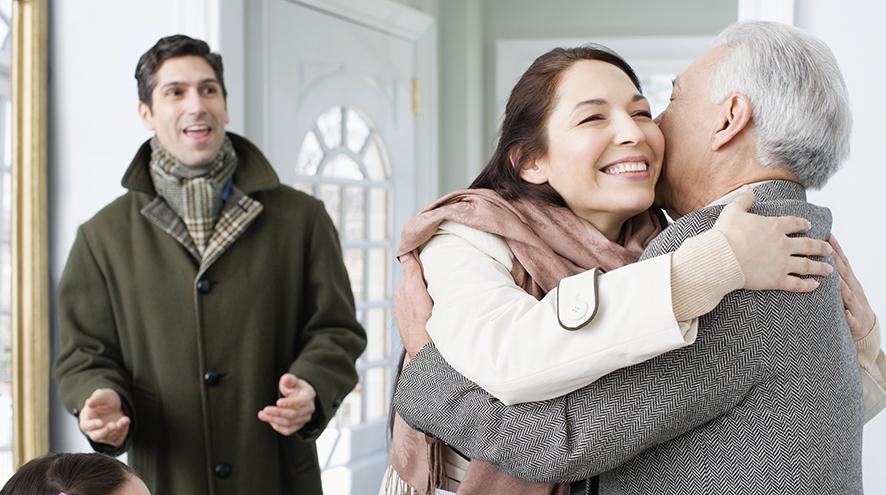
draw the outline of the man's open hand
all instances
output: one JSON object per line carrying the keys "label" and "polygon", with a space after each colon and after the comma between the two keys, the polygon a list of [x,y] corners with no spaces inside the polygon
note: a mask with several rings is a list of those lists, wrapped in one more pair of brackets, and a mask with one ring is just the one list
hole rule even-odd
{"label": "man's open hand", "polygon": [[258,412],[258,418],[262,421],[267,423],[276,431],[285,436],[289,436],[303,427],[309,422],[315,410],[316,390],[306,381],[298,378],[290,373],[286,373],[279,379],[279,390],[281,396],[274,405],[267,406]]}
{"label": "man's open hand", "polygon": [[103,388],[95,390],[85,402],[79,414],[79,427],[93,442],[107,444],[116,447],[120,447],[126,439],[131,421],[129,417],[124,414],[121,400],[118,393],[111,389]]}

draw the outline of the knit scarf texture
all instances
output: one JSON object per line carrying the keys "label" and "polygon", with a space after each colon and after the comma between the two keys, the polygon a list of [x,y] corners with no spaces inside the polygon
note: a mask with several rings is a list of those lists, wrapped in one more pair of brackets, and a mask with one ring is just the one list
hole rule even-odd
{"label": "knit scarf texture", "polygon": [[156,191],[182,220],[200,255],[204,256],[223,205],[222,194],[236,168],[237,158],[230,140],[226,135],[221,148],[214,161],[202,166],[187,166],[172,156],[161,144],[155,135],[150,142],[152,151],[150,163],[150,172]]}
{"label": "knit scarf texture", "polygon": [[[517,285],[538,299],[557,286],[561,279],[598,267],[608,271],[637,261],[645,248],[663,229],[664,221],[653,209],[645,211],[626,221],[618,242],[611,242],[589,222],[579,217],[567,208],[521,200],[508,201],[489,189],[471,189],[453,192],[439,199],[410,220],[404,227],[397,257],[411,256],[418,262],[418,250],[436,233],[443,222],[450,221],[502,237],[514,256],[511,273]],[[435,488],[441,486],[444,474],[442,465],[444,444],[411,428],[395,413],[392,437],[391,463],[398,476],[409,488],[402,493],[433,494]],[[459,495],[491,494],[547,495],[568,493],[569,485],[531,483],[512,477],[483,461],[472,460],[458,491]]]}

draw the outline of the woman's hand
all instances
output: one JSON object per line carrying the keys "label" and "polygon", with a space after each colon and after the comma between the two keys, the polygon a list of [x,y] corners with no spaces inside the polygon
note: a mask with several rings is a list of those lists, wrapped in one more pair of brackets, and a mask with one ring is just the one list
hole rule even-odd
{"label": "woman's hand", "polygon": [[812,228],[811,223],[805,219],[791,216],[779,217],[769,217],[752,214],[746,211],[753,205],[754,196],[750,187],[745,186],[733,202],[725,207],[714,227],[721,231],[727,239],[739,263],[745,278],[744,289],[763,290],[784,290],[794,292],[809,292],[819,287],[819,281],[809,278],[800,278],[800,274],[825,276],[833,273],[833,267],[827,263],[813,260],[807,256],[828,256],[834,251],[827,242],[806,237],[788,237],[788,235],[806,233]]}
{"label": "woman's hand", "polygon": [[414,357],[419,350],[432,340],[425,328],[430,317],[433,304],[424,281],[420,264],[411,252],[400,259],[404,272],[404,276],[396,288],[394,296],[394,312],[402,343],[409,357]]}
{"label": "woman's hand", "polygon": [[841,281],[841,293],[845,311],[845,316],[854,340],[859,341],[868,335],[876,323],[876,317],[867,299],[862,286],[856,277],[846,256],[835,236],[831,235],[828,240],[834,250],[834,258]]}

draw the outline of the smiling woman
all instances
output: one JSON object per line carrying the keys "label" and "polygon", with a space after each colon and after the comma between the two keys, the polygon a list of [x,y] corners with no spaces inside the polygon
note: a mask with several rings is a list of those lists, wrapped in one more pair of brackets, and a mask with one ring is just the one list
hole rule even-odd
{"label": "smiling woman", "polygon": [[534,184],[548,184],[560,194],[570,210],[595,226],[611,241],[617,240],[624,223],[633,216],[651,207],[664,149],[664,137],[653,121],[647,100],[642,95],[638,86],[624,70],[609,63],[595,60],[584,60],[576,63],[562,74],[557,103],[550,116],[547,130],[548,152],[520,169],[521,179]]}

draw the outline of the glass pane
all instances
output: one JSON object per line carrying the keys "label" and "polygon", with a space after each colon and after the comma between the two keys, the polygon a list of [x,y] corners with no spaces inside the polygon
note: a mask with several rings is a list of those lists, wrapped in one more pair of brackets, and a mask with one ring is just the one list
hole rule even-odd
{"label": "glass pane", "polygon": [[0,480],[5,481],[13,474],[13,466],[11,450],[13,433],[12,420],[11,369],[10,315],[6,314],[0,314],[0,334],[2,338],[0,342]]}
{"label": "glass pane", "polygon": [[2,9],[3,14],[7,20],[12,18],[12,0],[0,0],[0,9]]}
{"label": "glass pane", "polygon": [[304,192],[310,195],[313,195],[313,188],[311,183],[303,182],[296,182],[292,185],[294,189]]}
{"label": "glass pane", "polygon": [[347,156],[340,154],[330,160],[323,166],[322,173],[323,176],[345,178],[349,179],[362,180],[364,177],[357,163]]}
{"label": "glass pane", "polygon": [[366,323],[367,339],[367,344],[366,355],[369,362],[376,361],[386,357],[388,335],[386,321],[386,310],[382,308],[369,309]]}
{"label": "glass pane", "polygon": [[[11,301],[11,249],[9,243],[0,243],[0,313],[6,314],[10,313]],[[0,333],[0,347],[1,349],[3,340],[8,338],[8,334],[4,333]],[[0,368],[0,375],[2,375],[2,368]],[[0,330],[9,331],[6,329],[0,329]]]}
{"label": "glass pane", "polygon": [[340,189],[338,185],[324,184],[319,184],[316,189],[316,197],[322,201],[323,201],[327,211],[331,218],[337,230],[340,230]]}
{"label": "glass pane", "polygon": [[383,148],[383,144],[377,135],[372,137],[372,142],[364,157],[364,165],[367,171],[370,180],[386,180],[388,177],[387,168],[387,162],[386,155]]}
{"label": "glass pane", "polygon": [[[5,404],[3,404],[3,394],[5,385],[11,383],[11,366],[12,362],[11,347],[11,317],[9,313],[0,313],[0,451],[11,444],[11,434],[5,431],[7,421],[11,426],[11,417],[6,416]],[[7,388],[5,391],[10,392]]]}
{"label": "glass pane", "polygon": [[381,249],[375,248],[369,250],[369,271],[368,300],[373,301],[387,300],[388,294],[389,268],[391,263],[387,249]]}
{"label": "glass pane", "polygon": [[659,74],[653,74],[641,81],[641,85],[644,89],[644,94],[648,99],[653,116],[659,115],[667,106],[669,102],[675,75],[671,74],[657,73]]}
{"label": "glass pane", "polygon": [[386,368],[382,367],[368,369],[366,373],[365,390],[365,398],[367,402],[367,416],[366,420],[369,421],[386,417],[387,411],[386,405],[388,396],[387,377]]}
{"label": "glass pane", "polygon": [[365,229],[366,225],[365,210],[365,201],[366,189],[359,187],[347,187],[345,191],[346,202],[344,238],[347,240],[361,240],[365,239]]}
{"label": "glass pane", "polygon": [[365,297],[363,284],[364,282],[364,250],[357,248],[352,249],[346,249],[344,253],[344,260],[350,279],[352,291],[356,301],[362,301]]}
{"label": "glass pane", "polygon": [[345,399],[342,403],[338,412],[341,422],[341,427],[345,428],[357,425],[360,421],[361,409],[363,398],[364,385],[361,379],[361,383],[358,383],[355,388]]}
{"label": "glass pane", "polygon": [[10,172],[2,172],[0,175],[0,199],[0,214],[2,214],[2,218],[0,218],[0,226],[3,230],[0,234],[0,238],[7,239],[10,233],[11,217],[12,177]]}
{"label": "glass pane", "polygon": [[11,100],[4,99],[3,103],[4,127],[4,133],[2,137],[3,161],[4,166],[8,168],[11,167],[11,109]]}
{"label": "glass pane", "polygon": [[360,152],[370,133],[370,129],[365,119],[359,113],[349,108],[346,113],[346,144],[348,148],[356,153]]}
{"label": "glass pane", "polygon": [[317,121],[317,126],[327,149],[332,149],[341,145],[342,117],[342,107],[334,107],[320,115]]}
{"label": "glass pane", "polygon": [[4,46],[7,42],[8,36],[10,32],[10,27],[4,22],[0,21],[0,46]]}
{"label": "glass pane", "polygon": [[297,162],[296,172],[302,175],[313,176],[317,173],[317,169],[324,155],[323,151],[314,132],[309,131],[302,143]]}
{"label": "glass pane", "polygon": [[369,225],[369,239],[376,241],[389,239],[389,227],[390,213],[388,201],[388,190],[379,188],[372,188],[370,192]]}

